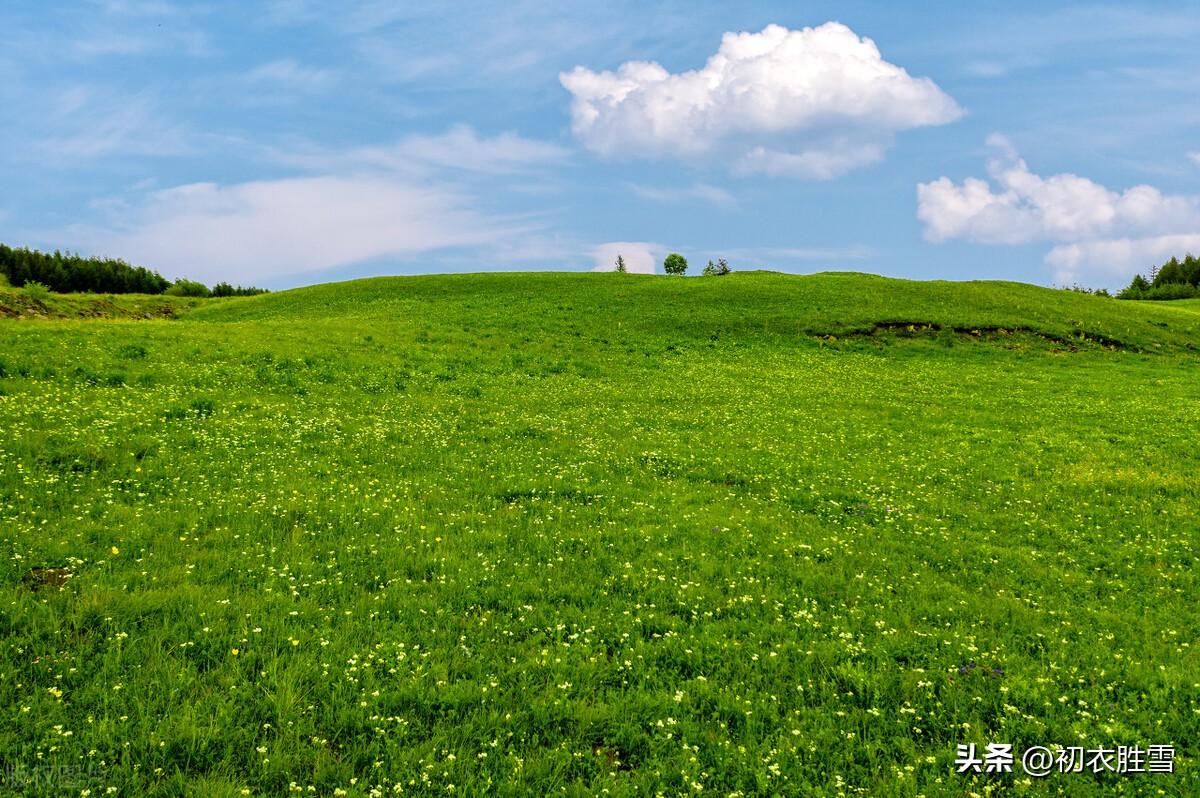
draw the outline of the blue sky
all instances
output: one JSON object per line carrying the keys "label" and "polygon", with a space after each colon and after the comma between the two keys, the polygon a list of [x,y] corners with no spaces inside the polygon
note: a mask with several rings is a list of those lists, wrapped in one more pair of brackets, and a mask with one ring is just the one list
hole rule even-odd
{"label": "blue sky", "polygon": [[1169,255],[1200,250],[1200,9],[1193,3],[1095,5],[910,3],[495,3],[423,4],[354,0],[336,5],[298,0],[255,3],[112,0],[51,4],[9,0],[1,6],[0,97],[7,120],[0,128],[0,242],[121,257],[176,277],[283,287],[366,275],[492,270],[604,268],[620,251],[635,269],[651,269],[669,251],[683,252],[694,265],[723,256],[735,267],[796,272],[851,269],[913,278],[992,279],[1115,287]]}

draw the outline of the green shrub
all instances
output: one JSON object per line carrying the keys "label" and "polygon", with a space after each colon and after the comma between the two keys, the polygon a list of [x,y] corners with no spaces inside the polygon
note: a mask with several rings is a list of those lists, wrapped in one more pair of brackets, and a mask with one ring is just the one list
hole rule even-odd
{"label": "green shrub", "polygon": [[727,275],[732,271],[727,262],[724,258],[720,258],[715,266],[710,259],[702,271],[703,276],[723,276]]}
{"label": "green shrub", "polygon": [[255,287],[234,286],[227,282],[223,281],[214,285],[210,296],[217,297],[248,296],[252,296],[269,292],[267,290]]}
{"label": "green shrub", "polygon": [[25,294],[38,303],[43,304],[50,298],[50,290],[46,285],[35,281],[25,282],[24,288]]}
{"label": "green shrub", "polygon": [[184,278],[180,278],[173,283],[164,293],[174,296],[203,297],[209,297],[211,294],[210,290],[204,284]]}

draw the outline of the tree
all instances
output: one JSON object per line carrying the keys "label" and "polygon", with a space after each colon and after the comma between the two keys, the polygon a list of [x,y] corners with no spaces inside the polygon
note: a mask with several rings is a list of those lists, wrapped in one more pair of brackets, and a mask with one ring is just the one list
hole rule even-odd
{"label": "tree", "polygon": [[701,273],[705,276],[723,276],[728,274],[732,271],[727,262],[724,258],[720,258],[715,265],[710,259]]}
{"label": "tree", "polygon": [[627,271],[626,265],[622,255],[618,254],[616,261],[616,271],[619,273],[626,273]]}
{"label": "tree", "polygon": [[671,253],[664,259],[664,271],[669,275],[685,275],[688,266],[687,261],[680,253]]}
{"label": "tree", "polygon": [[102,258],[85,258],[73,253],[57,251],[49,254],[22,248],[12,248],[0,243],[0,271],[15,288],[30,282],[40,282],[55,292],[141,293],[160,294],[171,284],[157,273],[142,267],[134,267],[122,260]]}
{"label": "tree", "polygon": [[1157,272],[1153,278],[1152,285],[1156,287],[1166,284],[1179,283],[1185,282],[1182,266],[1177,257],[1171,257]]}

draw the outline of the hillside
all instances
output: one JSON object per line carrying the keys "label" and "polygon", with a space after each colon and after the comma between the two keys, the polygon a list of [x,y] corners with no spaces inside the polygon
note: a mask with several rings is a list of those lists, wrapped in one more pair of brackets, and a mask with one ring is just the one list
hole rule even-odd
{"label": "hillside", "polygon": [[200,300],[194,298],[161,295],[127,294],[50,293],[44,300],[34,298],[24,291],[0,285],[0,317],[20,319],[140,319],[173,318],[196,306]]}
{"label": "hillside", "polygon": [[935,332],[930,327],[963,333],[1030,332],[1068,341],[1083,340],[1137,349],[1167,348],[1200,349],[1200,320],[1180,316],[1173,303],[1117,302],[1106,298],[1015,283],[991,281],[960,282],[899,280],[858,273],[826,273],[802,277],[766,272],[735,273],[723,278],[673,280],[638,275],[517,273],[375,278],[321,285],[257,297],[252,300],[201,308],[188,318],[209,321],[324,319],[344,318],[454,324],[460,322],[491,329],[537,329],[549,334],[588,324],[604,331],[631,324],[631,332],[705,338],[715,334],[771,333],[787,336],[848,336],[895,329],[899,332]]}
{"label": "hillside", "polygon": [[1175,775],[1062,774],[993,792],[1101,796],[1117,791],[1198,794],[1198,549],[1200,304],[1127,302],[1009,283],[919,283],[845,273],[798,277],[761,273],[698,280],[610,274],[499,274],[359,280],[252,297],[201,301],[174,321],[0,318],[0,623],[0,762],[86,775],[93,795],[347,794],[788,795],[956,796],[987,793],[996,778],[955,774],[956,745],[1176,745]]}

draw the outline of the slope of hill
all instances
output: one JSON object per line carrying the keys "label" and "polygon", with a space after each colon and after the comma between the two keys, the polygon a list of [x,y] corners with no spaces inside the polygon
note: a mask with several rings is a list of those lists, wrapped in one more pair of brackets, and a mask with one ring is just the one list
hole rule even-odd
{"label": "slope of hill", "polygon": [[508,273],[375,278],[314,286],[200,309],[189,318],[211,321],[325,319],[348,318],[377,320],[458,322],[498,329],[534,329],[553,334],[584,323],[603,330],[632,324],[631,332],[667,334],[684,337],[766,332],[786,335],[841,336],[893,330],[983,332],[1034,332],[1058,339],[1090,341],[1134,348],[1170,347],[1200,348],[1200,323],[1154,303],[1134,303],[1017,283],[986,281],[971,282],[909,281],[855,273],[834,273],[800,276],[748,271],[722,278],[673,279],[632,275],[540,273]]}
{"label": "slope of hill", "polygon": [[[1135,793],[1198,794],[1199,508],[1197,304],[1132,303],[1005,283],[918,283],[847,274],[680,279],[612,275],[507,274],[365,280],[200,304],[177,321],[0,320],[0,744],[5,774],[67,774],[72,793],[144,795],[611,794],[955,796],[1041,789],[1079,796]],[[955,772],[957,744],[1176,746],[1175,774],[1056,774],[1044,782]],[[40,794],[28,779],[13,791]]]}
{"label": "slope of hill", "polygon": [[196,306],[201,300],[189,297],[139,294],[96,294],[80,293],[66,294],[50,293],[43,299],[35,298],[23,290],[0,285],[0,317],[32,319],[140,319],[173,318]]}

